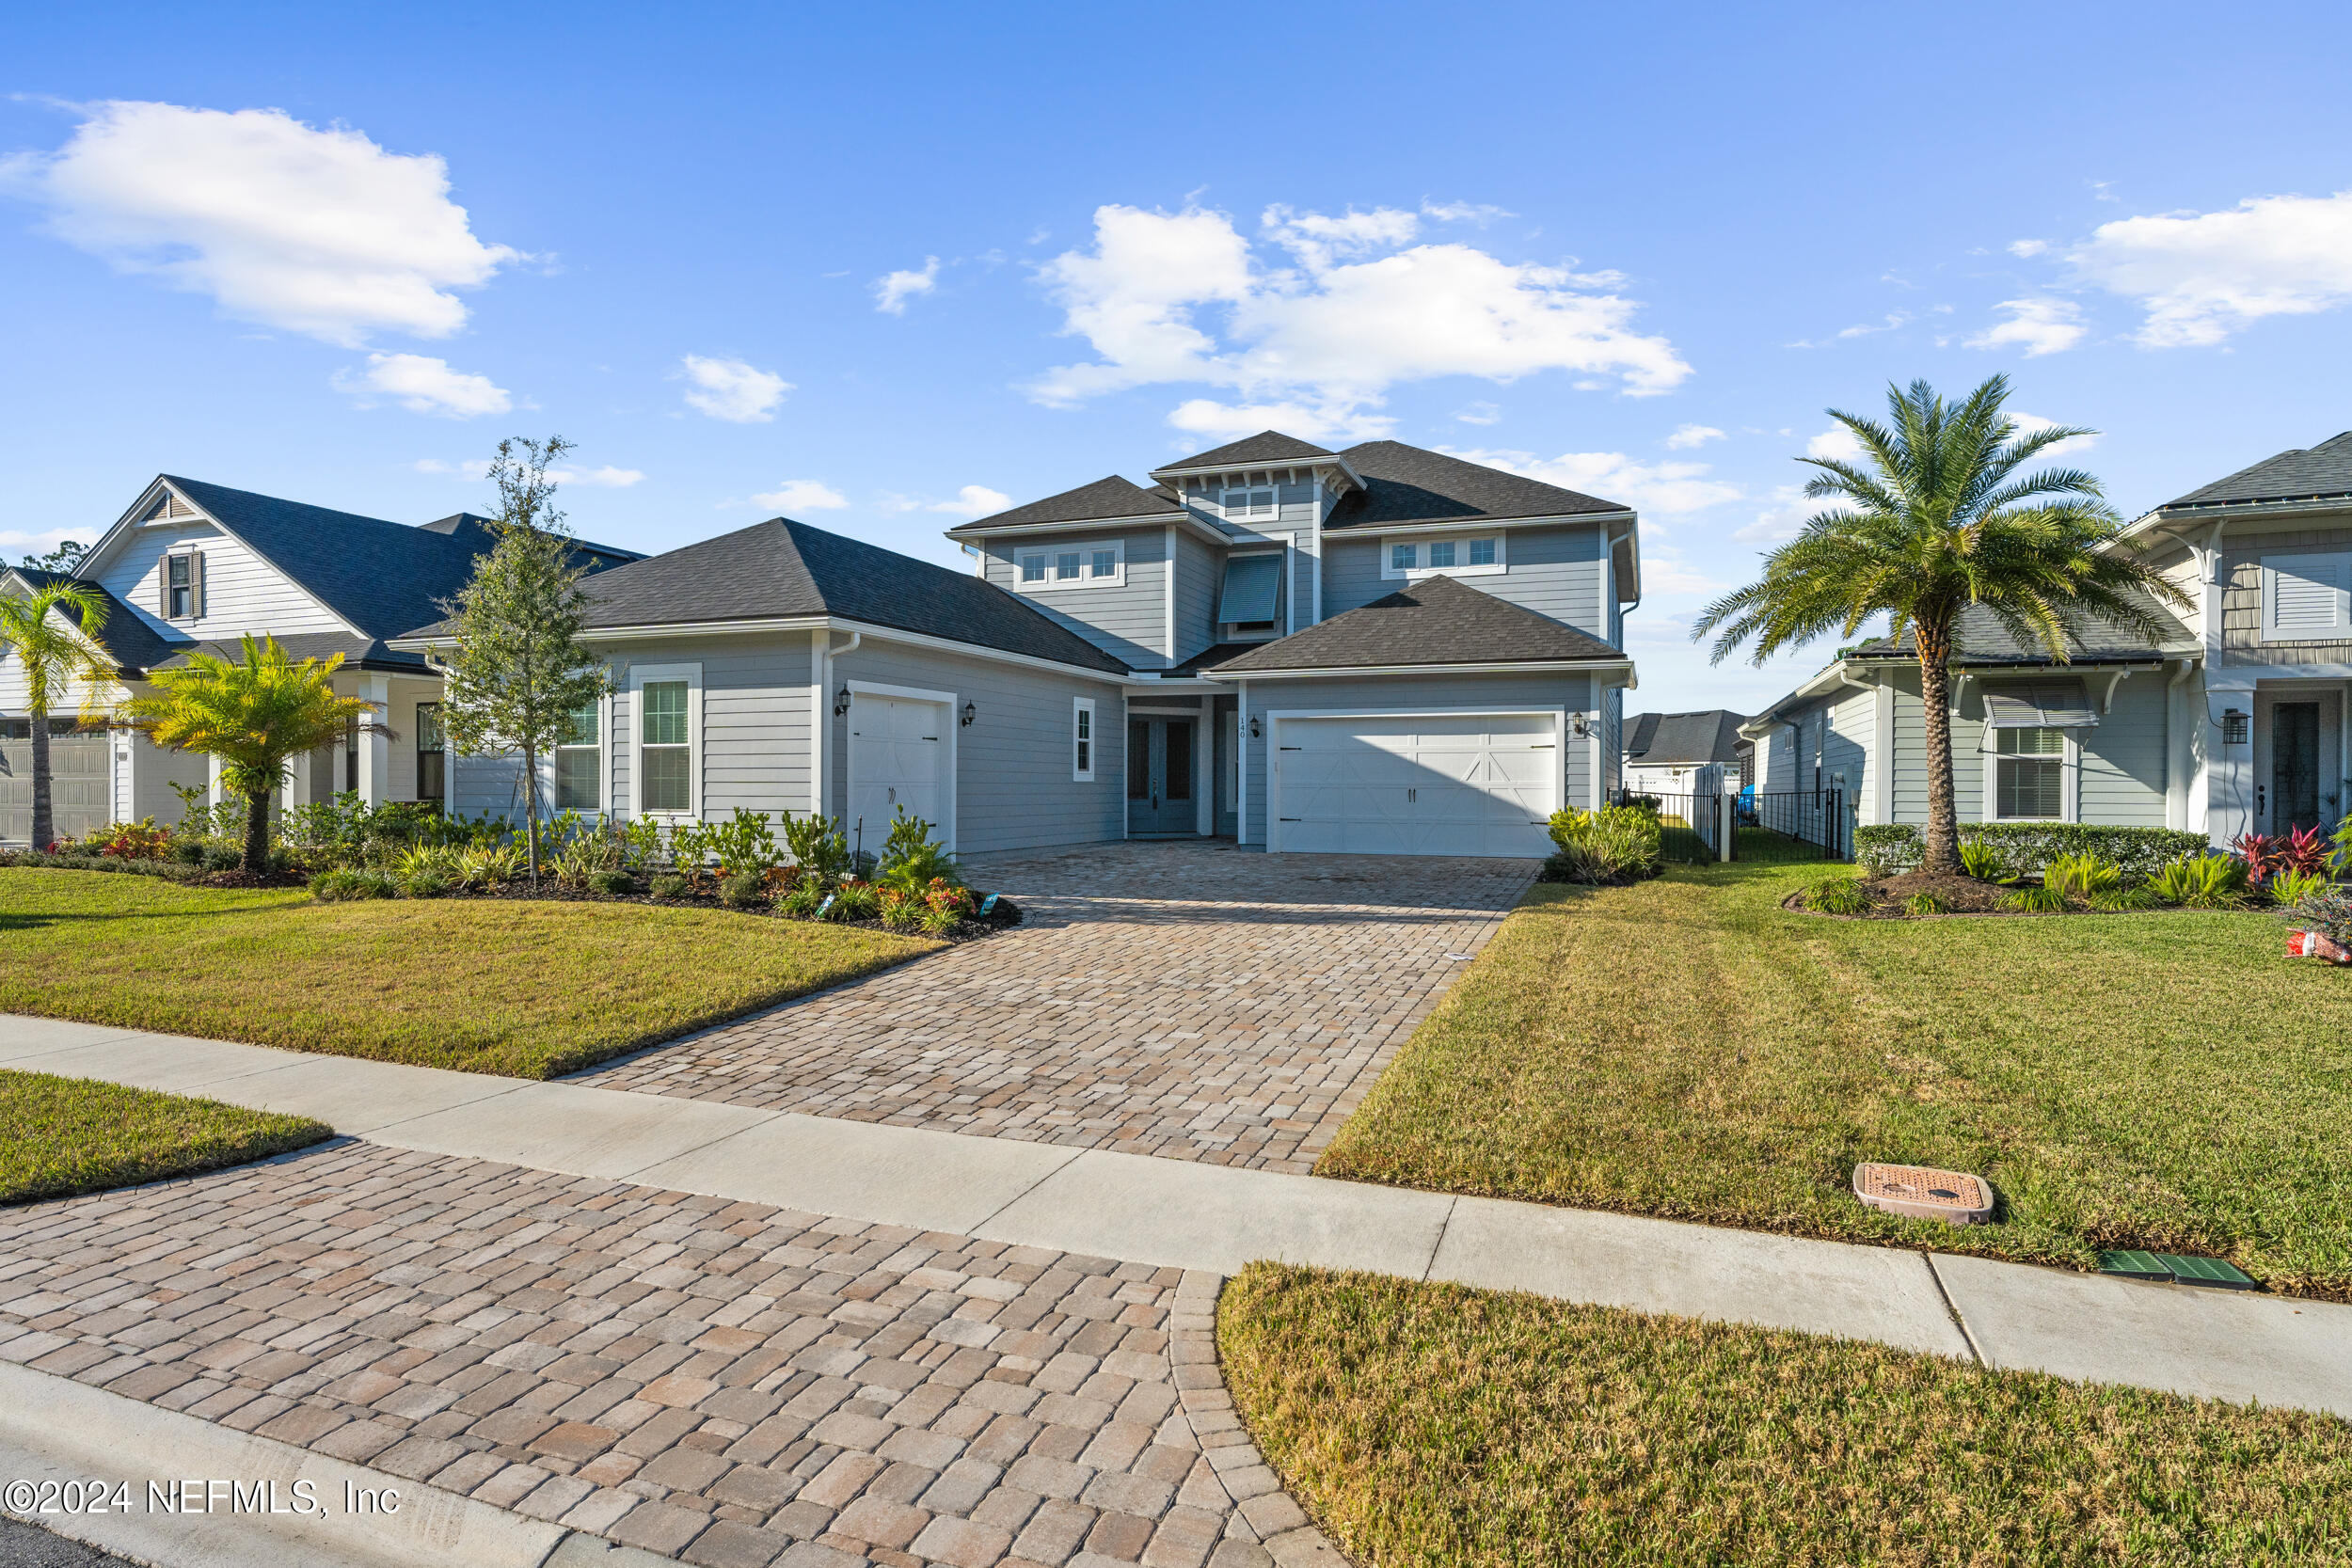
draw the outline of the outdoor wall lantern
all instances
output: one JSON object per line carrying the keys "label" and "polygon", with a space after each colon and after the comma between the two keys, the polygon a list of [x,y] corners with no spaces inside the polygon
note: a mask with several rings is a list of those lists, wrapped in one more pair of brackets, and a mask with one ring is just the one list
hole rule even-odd
{"label": "outdoor wall lantern", "polygon": [[976,704],[968,700],[962,707],[961,718],[961,724],[964,727],[970,727],[974,722],[977,716]]}
{"label": "outdoor wall lantern", "polygon": [[1248,722],[1248,735],[1251,739],[1263,739],[1263,730],[1260,716],[1252,715]]}
{"label": "outdoor wall lantern", "polygon": [[836,717],[847,715],[850,705],[851,694],[849,687],[845,684],[834,696],[834,712]]}
{"label": "outdoor wall lantern", "polygon": [[2244,744],[2249,739],[2249,714],[2233,707],[2224,710],[2221,721],[2222,737],[2225,744]]}
{"label": "outdoor wall lantern", "polygon": [[1589,738],[1591,731],[1587,716],[1581,712],[1572,716],[1571,721],[1573,737],[1580,739]]}

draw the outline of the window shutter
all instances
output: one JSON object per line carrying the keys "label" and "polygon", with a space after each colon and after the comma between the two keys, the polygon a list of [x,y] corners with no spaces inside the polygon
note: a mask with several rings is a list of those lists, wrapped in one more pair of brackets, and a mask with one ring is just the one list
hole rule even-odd
{"label": "window shutter", "polygon": [[2265,562],[2270,576],[2271,596],[2266,632],[2275,638],[2323,638],[2344,635],[2347,629],[2347,589],[2352,589],[2352,556],[2276,556]]}
{"label": "window shutter", "polygon": [[206,614],[205,555],[199,550],[190,557],[190,578],[192,619],[200,619]]}
{"label": "window shutter", "polygon": [[171,609],[170,555],[167,551],[157,560],[158,598],[155,611],[159,618],[169,621]]}

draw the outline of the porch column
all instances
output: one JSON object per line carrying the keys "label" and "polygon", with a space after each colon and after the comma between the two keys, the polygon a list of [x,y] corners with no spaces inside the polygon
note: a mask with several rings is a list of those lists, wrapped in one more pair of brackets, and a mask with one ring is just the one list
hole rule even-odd
{"label": "porch column", "polygon": [[224,799],[220,758],[216,755],[208,755],[208,805],[217,807]]}
{"label": "porch column", "polygon": [[298,754],[294,758],[283,787],[283,805],[290,810],[310,803],[312,797],[310,790],[311,753],[307,752]]}
{"label": "porch column", "polygon": [[120,727],[109,729],[108,737],[110,755],[111,819],[119,822],[136,821],[135,756],[135,731]]}
{"label": "porch column", "polygon": [[[2252,827],[2254,772],[2252,736],[2254,696],[2253,689],[2208,688],[2205,702],[2207,761],[2201,776],[2204,793],[2202,827],[2211,844],[2224,847]],[[2242,715],[2246,739],[2233,741],[2225,724],[2225,714],[2233,708]]]}
{"label": "porch column", "polygon": [[[390,739],[380,729],[372,734],[364,728],[358,738],[359,759],[358,785],[362,803],[373,807],[389,801],[390,793]],[[375,705],[371,717],[379,725],[389,722],[389,677],[381,674],[363,674],[358,694]]]}

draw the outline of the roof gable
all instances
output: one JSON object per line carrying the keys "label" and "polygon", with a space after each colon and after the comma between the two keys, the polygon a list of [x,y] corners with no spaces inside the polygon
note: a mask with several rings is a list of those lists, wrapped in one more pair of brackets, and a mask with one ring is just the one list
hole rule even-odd
{"label": "roof gable", "polygon": [[1621,504],[1435,451],[1392,441],[1374,441],[1350,448],[1339,454],[1361,478],[1365,487],[1345,497],[1335,506],[1325,527],[1337,530],[1426,522],[1625,513],[1630,510]]}
{"label": "roof gable", "polygon": [[1171,516],[1182,509],[1170,494],[1145,489],[1116,474],[947,531],[950,536],[982,533],[1008,528],[1071,522]]}
{"label": "roof gable", "polygon": [[1487,594],[1448,577],[1437,576],[1216,665],[1219,674],[1279,671],[1546,662],[1622,662],[1625,656],[1616,647],[1542,614]]}
{"label": "roof gable", "polygon": [[1334,457],[1337,453],[1307,441],[1270,429],[1153,469],[1153,474],[1308,462]]}
{"label": "roof gable", "polygon": [[2280,452],[2166,503],[2166,509],[2345,497],[2352,497],[2352,432],[2346,432],[2309,449],[2295,449]]}

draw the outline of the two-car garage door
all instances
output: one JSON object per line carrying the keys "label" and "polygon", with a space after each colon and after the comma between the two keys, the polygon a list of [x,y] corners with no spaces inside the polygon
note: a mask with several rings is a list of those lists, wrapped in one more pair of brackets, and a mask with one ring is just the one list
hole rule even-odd
{"label": "two-car garage door", "polygon": [[1562,768],[1557,712],[1278,718],[1271,729],[1270,848],[1279,851],[1477,856],[1540,856],[1550,852],[1547,820],[1558,805]]}

